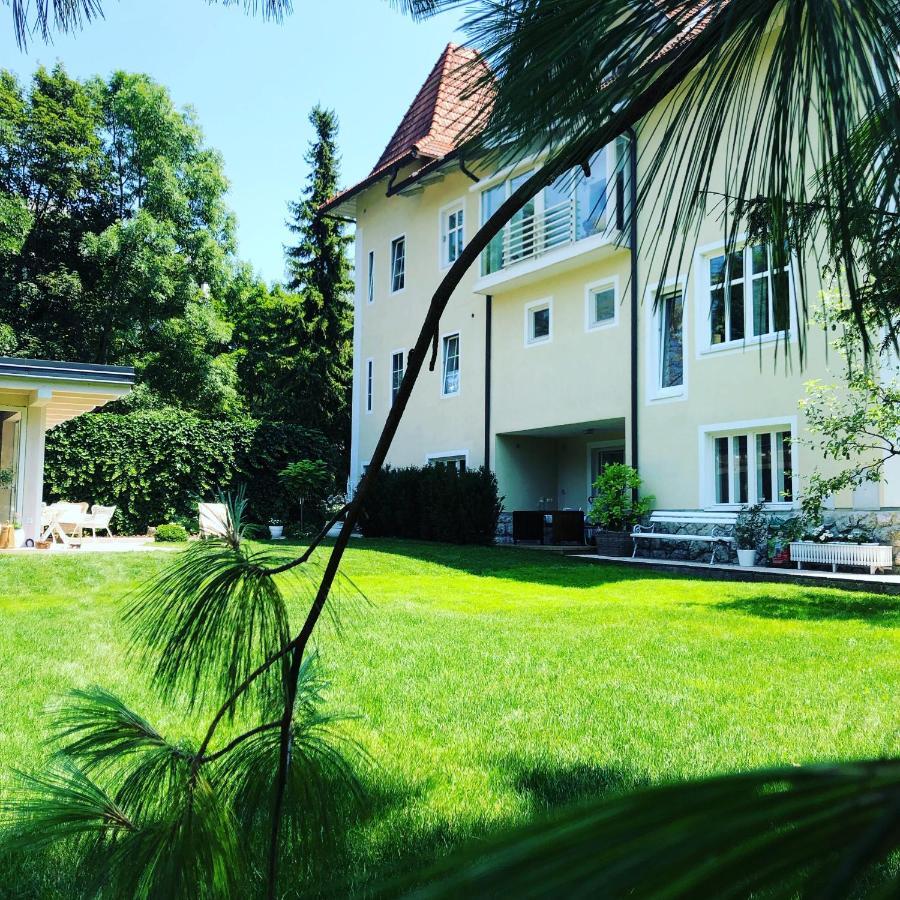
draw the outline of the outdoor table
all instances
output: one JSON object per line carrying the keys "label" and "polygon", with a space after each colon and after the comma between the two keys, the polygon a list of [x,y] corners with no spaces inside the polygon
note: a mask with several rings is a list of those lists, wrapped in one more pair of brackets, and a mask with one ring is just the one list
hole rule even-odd
{"label": "outdoor table", "polygon": [[549,543],[554,544],[571,543],[584,544],[584,529],[585,513],[580,510],[519,510],[513,512],[513,542],[526,541],[536,541],[543,545],[547,542],[547,532],[549,529]]}

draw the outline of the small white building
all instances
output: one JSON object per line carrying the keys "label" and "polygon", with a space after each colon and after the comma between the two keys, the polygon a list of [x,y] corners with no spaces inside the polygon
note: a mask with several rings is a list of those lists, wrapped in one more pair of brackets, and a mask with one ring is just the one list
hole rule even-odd
{"label": "small white building", "polygon": [[0,523],[21,522],[27,539],[34,540],[39,536],[44,477],[44,458],[45,436],[49,428],[128,394],[134,384],[134,370],[128,367],[0,357],[0,469],[11,473],[8,486],[0,485]]}

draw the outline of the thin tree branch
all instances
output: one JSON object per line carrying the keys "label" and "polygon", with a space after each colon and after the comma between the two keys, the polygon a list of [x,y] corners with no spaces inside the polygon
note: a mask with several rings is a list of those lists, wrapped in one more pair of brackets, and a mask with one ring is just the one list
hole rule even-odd
{"label": "thin tree branch", "polygon": [[327,535],[328,532],[337,522],[350,508],[350,504],[346,503],[341,508],[325,525],[310,544],[302,555],[296,559],[277,567],[261,570],[264,575],[274,576],[290,570],[297,566],[306,562],[321,543]]}
{"label": "thin tree branch", "polygon": [[281,719],[275,721],[266,723],[241,734],[235,738],[222,748],[212,753],[199,758],[199,766],[213,761],[225,755],[246,740],[260,733],[280,727],[281,723]]}

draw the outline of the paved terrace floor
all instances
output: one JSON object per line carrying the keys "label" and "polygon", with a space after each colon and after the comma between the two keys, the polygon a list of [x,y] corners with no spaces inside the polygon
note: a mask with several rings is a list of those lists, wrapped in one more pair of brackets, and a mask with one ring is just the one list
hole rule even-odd
{"label": "paved terrace floor", "polygon": [[617,557],[597,555],[590,546],[563,545],[544,545],[529,543],[497,545],[509,549],[553,552],[593,564],[614,564],[628,566],[638,569],[665,572],[719,580],[805,584],[885,594],[900,595],[900,575],[881,573],[872,575],[867,572],[847,571],[832,572],[828,570],[766,567],[760,566],[746,567],[717,563],[710,565],[704,562],[642,557]]}
{"label": "paved terrace floor", "polygon": [[74,545],[66,546],[58,542],[54,543],[49,549],[43,550],[22,547],[14,549],[0,550],[4,554],[60,553],[125,552],[170,551],[180,548],[154,542],[153,538],[145,537],[86,537],[81,539],[80,546]]}

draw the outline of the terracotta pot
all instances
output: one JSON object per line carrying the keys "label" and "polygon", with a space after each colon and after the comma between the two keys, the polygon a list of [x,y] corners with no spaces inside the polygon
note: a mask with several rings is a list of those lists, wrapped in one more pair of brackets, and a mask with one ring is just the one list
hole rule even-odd
{"label": "terracotta pot", "polygon": [[633,541],[630,533],[623,531],[611,531],[596,529],[596,542],[597,554],[603,556],[625,557],[633,555]]}

